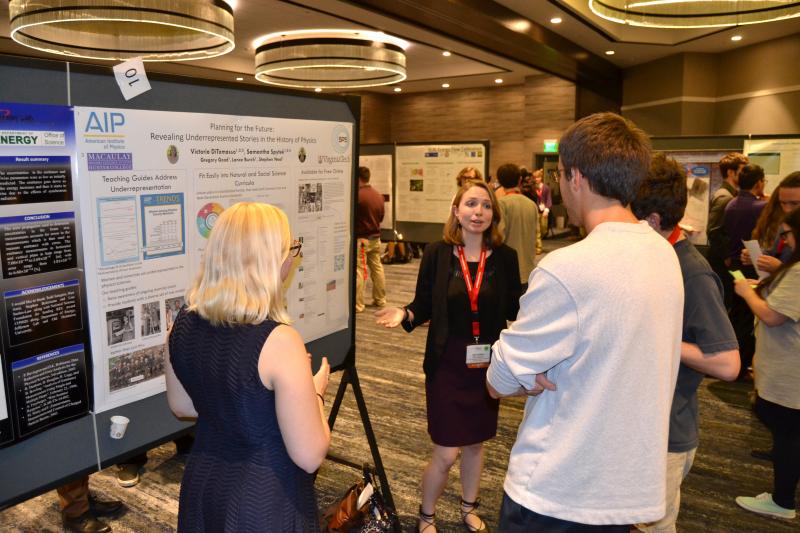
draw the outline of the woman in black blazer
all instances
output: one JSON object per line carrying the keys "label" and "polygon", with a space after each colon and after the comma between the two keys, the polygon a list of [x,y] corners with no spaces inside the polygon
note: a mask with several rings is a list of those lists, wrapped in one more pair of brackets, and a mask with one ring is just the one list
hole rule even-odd
{"label": "woman in black blazer", "polygon": [[377,323],[391,328],[401,325],[407,332],[430,320],[423,367],[426,377],[428,431],[434,444],[432,456],[424,471],[418,529],[430,533],[435,532],[434,519],[436,503],[447,482],[449,470],[461,453],[461,478],[462,486],[461,517],[468,532],[488,531],[476,512],[483,459],[483,442],[494,437],[497,429],[498,403],[487,394],[485,379],[492,346],[509,320],[516,318],[521,289],[516,252],[504,244],[498,228],[500,213],[494,194],[484,181],[471,180],[464,183],[454,198],[451,213],[445,225],[443,240],[427,246],[422,257],[414,300],[404,308],[387,308],[376,313]]}

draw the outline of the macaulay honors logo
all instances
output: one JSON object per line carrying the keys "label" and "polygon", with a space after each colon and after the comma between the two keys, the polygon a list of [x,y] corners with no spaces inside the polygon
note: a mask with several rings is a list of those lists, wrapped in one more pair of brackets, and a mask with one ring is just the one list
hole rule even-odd
{"label": "macaulay honors logo", "polygon": [[89,171],[129,170],[133,169],[132,160],[132,153],[122,153],[87,153],[87,163]]}
{"label": "macaulay honors logo", "polygon": [[332,145],[334,150],[338,153],[345,153],[348,149],[350,145],[350,136],[346,127],[340,124],[333,128],[332,137]]}

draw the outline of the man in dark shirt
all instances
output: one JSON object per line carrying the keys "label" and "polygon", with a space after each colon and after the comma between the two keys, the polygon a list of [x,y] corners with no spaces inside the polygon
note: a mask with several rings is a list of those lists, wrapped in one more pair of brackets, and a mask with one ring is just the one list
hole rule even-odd
{"label": "man in dark shirt", "polygon": [[358,172],[359,181],[358,202],[356,209],[356,217],[355,236],[357,240],[357,263],[356,312],[362,312],[365,308],[363,292],[368,274],[372,280],[372,287],[373,305],[380,307],[386,306],[384,273],[380,257],[381,252],[380,225],[384,217],[384,197],[369,184],[370,176],[370,170],[366,167],[359,167]]}
{"label": "man in dark shirt", "polygon": [[725,264],[725,260],[729,247],[729,242],[723,226],[726,205],[738,194],[739,182],[739,173],[749,161],[747,157],[740,153],[729,153],[720,160],[719,166],[723,181],[721,187],[716,191],[711,199],[708,222],[708,247],[707,258],[712,269],[722,281],[725,293],[725,302],[727,309],[731,306],[733,294],[733,284]]}
{"label": "man in dark shirt", "polygon": [[[744,167],[739,176],[740,193],[726,205],[723,227],[729,239],[728,255],[725,260],[727,267],[732,270],[743,270],[744,276],[751,279],[758,277],[752,266],[743,266],[741,262],[741,251],[743,247],[742,240],[750,240],[758,218],[767,202],[758,199],[764,190],[764,171],[760,166],[751,164]],[[755,350],[754,316],[746,302],[739,296],[733,294],[729,313],[729,317],[739,343],[741,362],[740,378],[748,379],[747,369],[751,364]]]}
{"label": "man in dark shirt", "polygon": [[752,164],[744,167],[739,176],[740,193],[726,205],[723,226],[729,239],[729,245],[726,258],[726,265],[734,269],[741,268],[740,254],[743,247],[742,241],[751,239],[752,233],[761,212],[766,204],[765,200],[759,200],[764,191],[764,171],[760,166]]}
{"label": "man in dark shirt", "polygon": [[698,409],[697,390],[705,375],[729,381],[737,377],[739,366],[738,344],[732,327],[727,318],[722,296],[722,285],[705,260],[677,226],[684,213],[687,201],[686,172],[672,159],[666,158],[662,152],[653,157],[649,173],[632,204],[632,209],[638,218],[646,220],[653,228],[673,244],[681,267],[685,293],[683,316],[681,362],[671,408],[667,468],[667,514],[656,523],[636,525],[639,530],[647,532],[674,532],[680,504],[680,484],[691,468],[698,444]]}

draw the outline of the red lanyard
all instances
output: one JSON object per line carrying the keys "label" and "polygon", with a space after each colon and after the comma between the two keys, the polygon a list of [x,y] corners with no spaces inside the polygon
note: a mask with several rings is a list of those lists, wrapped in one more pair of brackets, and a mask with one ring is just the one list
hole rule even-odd
{"label": "red lanyard", "polygon": [[675,227],[672,232],[668,238],[668,242],[672,245],[674,245],[678,240],[681,234],[682,229],[678,226],[675,226]]}
{"label": "red lanyard", "polygon": [[486,249],[482,247],[477,271],[474,284],[473,283],[464,252],[463,246],[458,246],[457,251],[470,302],[472,314],[472,332],[477,342],[480,335],[480,328],[478,310],[478,297],[484,274],[486,258]]}

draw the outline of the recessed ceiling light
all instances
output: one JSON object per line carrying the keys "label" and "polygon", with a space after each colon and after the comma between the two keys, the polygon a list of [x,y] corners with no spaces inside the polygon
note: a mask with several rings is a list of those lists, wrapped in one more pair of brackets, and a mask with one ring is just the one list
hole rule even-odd
{"label": "recessed ceiling light", "polygon": [[732,41],[738,41],[742,40],[743,37],[742,36],[737,34],[738,35],[733,35],[731,38]]}
{"label": "recessed ceiling light", "polygon": [[401,92],[402,90],[402,88],[398,87],[393,88],[394,92]]}
{"label": "recessed ceiling light", "polygon": [[615,54],[615,51],[613,50],[608,50],[604,52],[606,53],[605,54],[610,56]]}
{"label": "recessed ceiling light", "polygon": [[554,17],[550,19],[550,22],[553,24],[559,24],[562,22],[562,18],[560,17]]}
{"label": "recessed ceiling light", "polygon": [[442,55],[446,57],[450,57],[451,56],[451,52],[449,51],[444,51],[443,50]]}
{"label": "recessed ceiling light", "polygon": [[504,24],[505,26],[514,31],[519,32],[525,32],[529,30],[532,24],[527,20],[523,19],[519,19],[517,20],[511,21]]}
{"label": "recessed ceiling light", "polygon": [[497,84],[501,84],[503,83],[503,79],[502,78],[498,78],[493,81]]}
{"label": "recessed ceiling light", "polygon": [[314,91],[318,93],[323,91],[322,90],[321,88],[320,88],[315,88]]}
{"label": "recessed ceiling light", "polygon": [[450,84],[448,83],[444,83],[440,86],[443,88],[449,88],[450,86]]}
{"label": "recessed ceiling light", "polygon": [[235,77],[236,81],[242,81],[245,79],[242,77],[236,77],[236,79]]}

